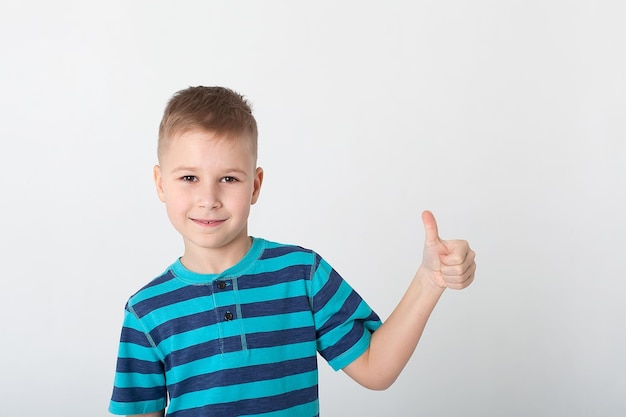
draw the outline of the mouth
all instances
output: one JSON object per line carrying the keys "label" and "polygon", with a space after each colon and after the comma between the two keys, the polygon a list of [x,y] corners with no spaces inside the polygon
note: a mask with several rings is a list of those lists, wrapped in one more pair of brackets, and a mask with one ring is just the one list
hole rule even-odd
{"label": "mouth", "polygon": [[193,222],[202,226],[215,226],[221,224],[225,222],[225,220],[216,220],[212,219],[208,220],[202,219],[198,219],[190,218]]}

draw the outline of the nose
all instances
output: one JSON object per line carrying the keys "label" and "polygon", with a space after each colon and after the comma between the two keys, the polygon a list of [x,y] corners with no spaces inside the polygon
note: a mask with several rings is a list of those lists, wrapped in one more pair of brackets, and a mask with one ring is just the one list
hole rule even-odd
{"label": "nose", "polygon": [[219,208],[221,204],[219,196],[219,185],[214,183],[205,183],[200,186],[196,188],[196,199],[198,206],[205,209],[209,208],[210,209]]}

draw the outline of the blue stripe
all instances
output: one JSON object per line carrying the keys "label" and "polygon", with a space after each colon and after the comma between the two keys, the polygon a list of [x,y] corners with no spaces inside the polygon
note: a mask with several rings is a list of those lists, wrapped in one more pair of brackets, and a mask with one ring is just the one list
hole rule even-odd
{"label": "blue stripe", "polygon": [[[237,308],[233,305],[228,306],[223,306],[213,311],[204,312],[176,318],[168,321],[158,326],[149,332],[156,345],[160,345],[165,340],[174,335],[214,325],[223,320],[225,312],[229,311],[235,315]],[[266,317],[306,311],[310,311],[310,305],[307,296],[301,296],[289,298],[245,304],[240,306],[243,318]]]}
{"label": "blue stripe", "polygon": [[165,398],[166,392],[165,387],[136,388],[138,387],[130,388],[124,388],[114,387],[112,398],[112,401],[124,403],[131,403],[139,401],[144,401],[157,400]]}
{"label": "blue stripe", "polygon": [[[160,326],[166,323],[173,317],[180,317],[182,316],[189,317],[199,313],[210,311],[215,308],[214,297],[210,296],[199,295],[198,297],[171,305],[149,313],[149,314],[142,319],[143,326],[141,329],[145,328],[151,331]],[[232,297],[230,297],[229,301],[233,302]]]}
{"label": "blue stripe", "polygon": [[148,388],[161,387],[165,385],[163,374],[150,374],[128,373],[116,373],[115,387],[120,388]]}
{"label": "blue stripe", "polygon": [[268,397],[249,399],[233,402],[217,404],[169,413],[167,417],[204,417],[209,416],[232,417],[259,414],[271,412],[293,407],[317,401],[318,395],[317,385],[299,390]]}
{"label": "blue stripe", "polygon": [[120,343],[129,343],[145,347],[151,347],[151,345],[144,333],[134,329],[127,327],[123,327],[122,330]]}
{"label": "blue stripe", "polygon": [[137,359],[129,358],[118,358],[117,364],[116,371],[120,373],[131,373],[150,374],[163,374],[163,366],[161,362],[156,362]]}
{"label": "blue stripe", "polygon": [[338,343],[336,343],[321,351],[320,354],[328,361],[330,361],[352,348],[361,338],[365,331],[363,327],[361,322],[356,321],[348,333],[341,338]]}
{"label": "blue stripe", "polygon": [[[241,329],[249,329],[258,333],[264,333],[293,328],[292,329],[312,326],[314,322],[310,310],[286,315],[260,317],[243,319],[241,323],[237,324],[236,320],[229,323],[237,325],[229,329],[223,326],[221,330],[215,325],[204,327],[178,334],[174,338],[165,340],[158,345],[166,356],[174,350],[180,350],[192,347],[198,344],[214,340],[219,344],[220,336],[224,339],[241,336]],[[175,346],[170,347],[170,340],[175,341]]]}
{"label": "blue stripe", "polygon": [[338,275],[336,271],[332,270],[331,269],[328,279],[324,285],[317,293],[314,297],[313,302],[314,313],[319,312],[333,297],[337,292],[344,280]]}
{"label": "blue stripe", "polygon": [[[242,349],[241,338],[239,335],[218,340],[212,340],[173,352],[165,357],[164,363],[166,371],[178,366],[201,359],[205,359],[223,353],[227,353],[236,352]],[[303,328],[287,329],[278,331],[253,333],[246,336],[247,344],[248,349],[268,348],[306,342],[311,342],[315,341],[316,336],[314,327],[305,327]]]}
{"label": "blue stripe", "polygon": [[185,284],[179,280],[168,270],[160,277],[154,280],[145,287],[132,296],[129,301],[132,304],[136,304],[149,298],[181,288]]}
{"label": "blue stripe", "polygon": [[265,260],[279,257],[290,254],[296,252],[307,253],[311,253],[311,251],[298,246],[292,246],[287,245],[283,246],[280,246],[272,248],[266,248],[263,252],[259,259],[260,260]]}
{"label": "blue stripe", "polygon": [[254,382],[281,378],[313,371],[317,370],[317,365],[316,356],[275,363],[219,370],[214,372],[192,377],[178,383],[169,386],[169,390],[170,398],[175,398],[181,395],[196,391],[202,391],[217,387],[231,386]]}
{"label": "blue stripe", "polygon": [[[365,327],[370,328],[372,331],[377,329],[380,325],[380,318],[374,311],[370,311],[372,312],[364,319],[365,325]],[[379,323],[374,326],[373,326],[375,322]]]}
{"label": "blue stripe", "polygon": [[254,318],[247,318],[243,319],[243,327],[252,331],[260,332],[275,331],[281,330],[281,329],[305,327],[314,325],[314,320],[310,311],[303,311],[299,312],[293,313],[287,315],[267,316],[262,316]]}
{"label": "blue stripe", "polygon": [[238,278],[238,286],[240,290],[252,289],[270,286],[278,284],[291,282],[308,278],[311,269],[310,265],[294,265],[274,271],[263,272],[252,275],[244,275]]}
{"label": "blue stripe", "polygon": [[170,320],[158,326],[150,331],[150,336],[158,346],[161,342],[174,335],[212,325],[216,324],[218,320],[215,311],[207,311],[194,314],[188,316],[180,317]]}
{"label": "blue stripe", "polygon": [[118,353],[118,357],[123,358],[132,358],[140,360],[151,361],[153,362],[159,360],[161,359],[155,355],[155,350],[150,346],[147,347],[131,343],[120,343]]}
{"label": "blue stripe", "polygon": [[305,342],[315,341],[315,327],[305,327],[303,328],[289,329],[280,331],[257,333],[251,334],[247,336],[247,344],[250,349],[273,347]]}
{"label": "blue stripe", "polygon": [[330,332],[339,326],[345,324],[347,318],[351,317],[361,304],[362,300],[358,294],[352,290],[350,294],[336,314],[332,316],[322,325],[318,331],[318,336],[321,337]]}
{"label": "blue stripe", "polygon": [[156,278],[149,283],[145,286],[140,291],[163,284],[172,279],[176,277],[172,273],[168,268],[168,270],[164,272],[161,276]]}
{"label": "blue stripe", "polygon": [[244,304],[241,305],[242,316],[246,318],[270,316],[307,311],[310,311],[310,304],[307,296],[298,296],[294,297],[281,299],[281,298],[275,300]]}
{"label": "blue stripe", "polygon": [[186,348],[175,351],[165,357],[165,370],[168,371],[175,367],[201,359],[208,358],[219,354],[239,351],[242,349],[241,336],[234,336],[221,339],[215,339]]}
{"label": "blue stripe", "polygon": [[308,403],[282,410],[260,414],[247,415],[246,417],[292,417],[296,416],[301,417],[319,417],[319,405],[318,401]]}
{"label": "blue stripe", "polygon": [[309,297],[309,291],[307,282],[303,281],[295,283],[281,283],[271,286],[261,288],[249,289],[237,292],[239,303],[243,304],[273,300],[280,298],[286,298],[298,296],[304,296]]}
{"label": "blue stripe", "polygon": [[148,298],[133,305],[133,309],[140,319],[151,312],[161,308],[204,296],[211,296],[211,290],[209,286],[197,285],[191,285]]}
{"label": "blue stripe", "polygon": [[[223,387],[218,387],[208,390],[198,391],[192,392],[176,398],[173,398],[167,411],[171,413],[186,409],[191,409],[204,406],[210,403],[215,404],[235,402],[248,399],[262,399],[267,397],[271,397],[291,391],[296,391],[317,385],[317,371],[312,371],[307,373],[276,379],[248,383]],[[211,397],[211,401],[206,400]]]}
{"label": "blue stripe", "polygon": [[299,359],[317,355],[316,342],[304,342],[301,343],[262,349],[251,351],[244,351],[234,352],[208,358],[201,359],[175,367],[168,375],[168,384],[175,384],[183,381],[190,376],[210,373],[227,368],[231,369],[241,364],[244,357],[246,366],[254,366],[283,361]]}
{"label": "blue stripe", "polygon": [[109,410],[112,414],[123,415],[132,415],[148,413],[165,409],[166,405],[166,397],[163,397],[157,400],[142,401],[136,402],[117,402],[112,400],[109,406]]}
{"label": "blue stripe", "polygon": [[319,254],[315,253],[314,264],[313,262],[312,269],[313,271],[317,271],[319,267],[321,262],[322,262],[322,258]]}

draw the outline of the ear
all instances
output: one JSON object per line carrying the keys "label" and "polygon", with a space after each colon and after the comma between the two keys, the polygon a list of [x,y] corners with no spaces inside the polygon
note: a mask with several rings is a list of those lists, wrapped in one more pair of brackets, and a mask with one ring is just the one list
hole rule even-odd
{"label": "ear", "polygon": [[251,202],[251,204],[255,204],[258,200],[263,180],[264,172],[262,168],[261,167],[257,167],[254,180],[254,187]]}
{"label": "ear", "polygon": [[165,202],[165,193],[163,187],[163,182],[161,173],[161,169],[159,165],[155,165],[153,169],[153,175],[158,195],[159,199],[163,202]]}

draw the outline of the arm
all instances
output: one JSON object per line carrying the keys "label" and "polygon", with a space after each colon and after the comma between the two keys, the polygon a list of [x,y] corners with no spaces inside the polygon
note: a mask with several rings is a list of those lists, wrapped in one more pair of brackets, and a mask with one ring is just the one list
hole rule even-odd
{"label": "arm", "polygon": [[428,319],[436,304],[446,288],[462,289],[468,286],[473,280],[476,266],[474,262],[475,255],[466,241],[443,241],[439,238],[436,221],[430,212],[424,212],[422,216],[426,233],[426,239],[422,264],[418,269],[409,287],[398,305],[384,324],[373,333],[369,348],[358,358],[343,369],[349,376],[365,387],[379,390],[388,388],[396,379],[410,358],[420,339]]}

